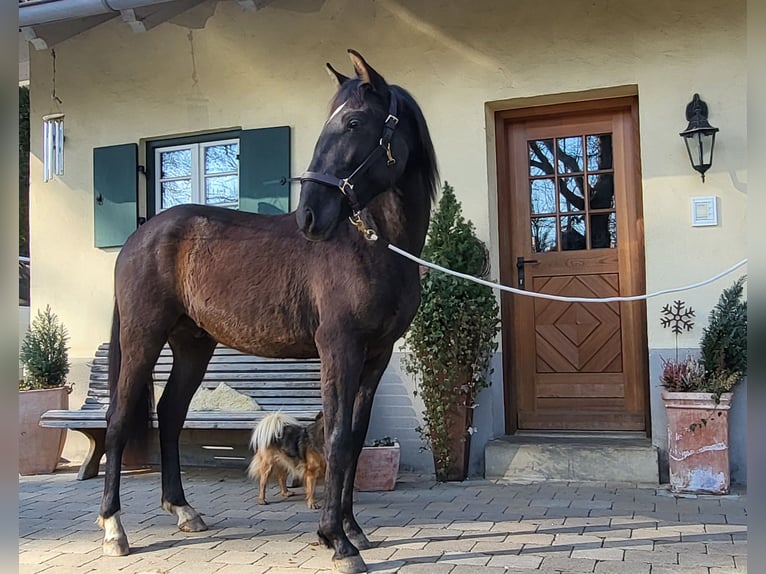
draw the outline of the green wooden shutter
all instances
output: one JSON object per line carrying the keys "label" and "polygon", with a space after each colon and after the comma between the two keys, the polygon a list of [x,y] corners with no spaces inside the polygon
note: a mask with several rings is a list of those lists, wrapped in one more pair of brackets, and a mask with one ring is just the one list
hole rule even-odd
{"label": "green wooden shutter", "polygon": [[137,158],[138,145],[134,144],[123,144],[93,149],[94,182],[94,231],[96,247],[120,247],[137,226],[138,210],[138,181]]}
{"label": "green wooden shutter", "polygon": [[290,211],[290,128],[286,126],[242,131],[240,135],[239,160],[240,182],[240,210],[259,213],[286,213]]}

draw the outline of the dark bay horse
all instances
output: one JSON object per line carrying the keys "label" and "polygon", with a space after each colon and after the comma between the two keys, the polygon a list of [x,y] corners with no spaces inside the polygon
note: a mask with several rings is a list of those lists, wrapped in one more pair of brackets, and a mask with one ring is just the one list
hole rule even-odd
{"label": "dark bay horse", "polygon": [[374,395],[395,343],[409,325],[420,303],[419,266],[386,249],[383,242],[369,241],[349,220],[355,214],[383,238],[417,255],[424,244],[438,177],[433,147],[422,112],[412,96],[401,87],[390,85],[357,53],[349,49],[356,75],[351,79],[326,66],[338,89],[302,184],[298,210],[285,215],[258,215],[211,207],[186,205],[172,208],[150,219],[129,238],[117,258],[115,272],[115,308],[111,339],[109,377],[111,401],[107,415],[105,488],[98,521],[105,531],[104,554],[125,556],[130,550],[120,519],[119,485],[122,454],[128,439],[148,430],[152,369],[166,341],[174,354],[171,375],[157,407],[161,449],[162,507],[177,516],[181,531],[202,531],[208,527],[186,500],[180,478],[179,436],[191,399],[200,383],[217,342],[247,353],[269,357],[320,358],[327,461],[325,499],[317,534],[324,544],[334,549],[333,562],[337,572],[364,572],[367,568],[358,551],[371,546],[353,514],[353,485],[357,461],[367,432]]}

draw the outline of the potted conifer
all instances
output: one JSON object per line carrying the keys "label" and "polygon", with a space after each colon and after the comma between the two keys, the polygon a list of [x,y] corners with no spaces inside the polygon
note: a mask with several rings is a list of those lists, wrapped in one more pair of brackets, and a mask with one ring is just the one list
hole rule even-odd
{"label": "potted conifer", "polygon": [[25,373],[19,384],[19,474],[26,475],[54,472],[60,459],[66,436],[66,429],[52,429],[39,427],[40,416],[50,409],[68,409],[68,398],[71,388],[66,379],[70,366],[68,358],[68,333],[56,316],[47,305],[44,311],[39,309],[21,344],[20,359]]}
{"label": "potted conifer", "polygon": [[[440,272],[432,271],[425,274],[421,281],[421,302],[418,312],[405,336],[407,351],[403,360],[404,370],[414,376],[418,386],[416,393],[424,402],[424,426],[417,429],[432,452],[437,481],[463,481],[467,476],[473,420],[474,399],[478,393],[489,385],[489,364],[497,345],[495,339],[500,325],[497,301],[490,288]],[[487,277],[489,269],[488,253],[484,243],[476,236],[473,224],[462,217],[462,209],[451,186],[445,181],[437,210],[432,219],[423,256],[427,260],[453,270],[479,277]]]}
{"label": "potted conifer", "polygon": [[673,492],[698,492],[724,494],[728,492],[730,483],[728,427],[728,414],[734,387],[747,373],[747,305],[743,298],[744,276],[722,292],[718,302],[711,312],[700,342],[701,357],[664,362],[661,383],[666,390],[662,394],[668,421],[668,446],[670,485]]}

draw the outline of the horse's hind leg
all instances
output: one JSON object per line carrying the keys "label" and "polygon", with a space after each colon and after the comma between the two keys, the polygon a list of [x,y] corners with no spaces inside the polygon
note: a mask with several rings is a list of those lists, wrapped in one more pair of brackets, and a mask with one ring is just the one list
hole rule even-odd
{"label": "horse's hind leg", "polygon": [[372,545],[357,522],[353,512],[353,490],[358,458],[361,452],[368,430],[374,396],[380,380],[390,360],[393,348],[390,348],[379,354],[368,358],[363,369],[357,394],[354,405],[352,427],[352,463],[345,469],[342,498],[343,528],[350,541],[360,550],[370,549]]}
{"label": "horse's hind leg", "polygon": [[[164,342],[160,335],[153,336],[148,333],[144,336],[131,338],[136,342],[122,345],[121,358],[130,357],[130,361],[122,360],[108,415],[106,438],[106,458],[104,492],[97,522],[105,532],[103,543],[103,554],[113,556],[123,556],[129,554],[129,546],[126,534],[120,520],[120,499],[119,494],[122,457],[125,446],[132,432],[144,432],[148,429],[133,429],[139,407],[148,410],[148,405],[141,405],[140,402],[150,390],[152,369]],[[121,352],[110,345],[110,353]]]}
{"label": "horse's hind leg", "polygon": [[217,343],[205,333],[182,325],[170,334],[169,343],[173,352],[173,364],[169,378],[157,407],[160,439],[162,484],[162,508],[177,517],[179,530],[188,532],[207,531],[207,526],[198,513],[187,503],[182,485],[180,470],[179,437],[192,397],[203,379],[207,366]]}

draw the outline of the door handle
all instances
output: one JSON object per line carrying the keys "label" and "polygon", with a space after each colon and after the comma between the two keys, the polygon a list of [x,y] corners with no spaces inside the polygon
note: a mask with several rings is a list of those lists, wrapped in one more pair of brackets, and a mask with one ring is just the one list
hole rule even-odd
{"label": "door handle", "polygon": [[518,279],[518,287],[521,289],[525,289],[525,264],[534,264],[539,262],[533,259],[526,259],[522,256],[517,257],[516,263]]}

